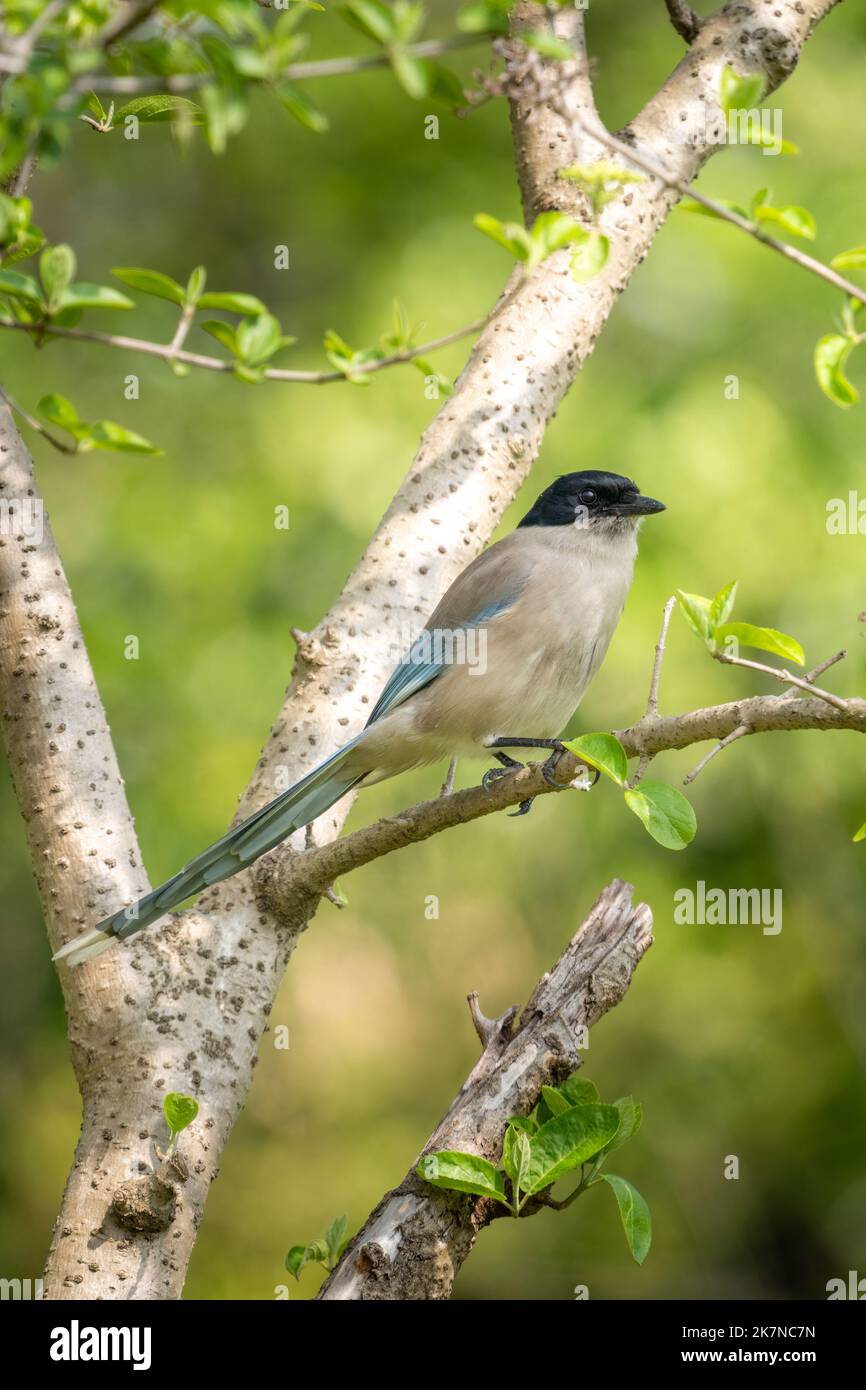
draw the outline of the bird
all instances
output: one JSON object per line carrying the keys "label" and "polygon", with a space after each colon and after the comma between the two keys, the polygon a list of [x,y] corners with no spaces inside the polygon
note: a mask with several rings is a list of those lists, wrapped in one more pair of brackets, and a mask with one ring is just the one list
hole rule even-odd
{"label": "bird", "polygon": [[[634,481],[610,471],[586,470],[564,474],[544,489],[513,532],[487,548],[458,575],[382,689],[363,730],[281,794],[199,854],[169,880],[128,907],[120,909],[58,950],[54,958],[75,966],[143,930],[190,897],[234,875],[324,813],[343,796],[419,766],[447,759],[493,755],[499,765],[485,773],[484,788],[520,764],[506,749],[550,749],[542,771],[555,787],[555,765],[564,750],[559,738],[604,659],[632,582],[639,526],[644,517],[665,510],[665,504],[642,494]],[[529,798],[517,813],[530,809]]]}

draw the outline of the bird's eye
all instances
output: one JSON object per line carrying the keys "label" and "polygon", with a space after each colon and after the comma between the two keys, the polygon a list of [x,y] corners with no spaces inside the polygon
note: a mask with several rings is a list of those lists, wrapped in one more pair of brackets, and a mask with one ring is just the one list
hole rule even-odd
{"label": "bird's eye", "polygon": [[591,488],[584,488],[579,494],[579,501],[586,505],[591,505],[597,501],[597,494],[595,490]]}

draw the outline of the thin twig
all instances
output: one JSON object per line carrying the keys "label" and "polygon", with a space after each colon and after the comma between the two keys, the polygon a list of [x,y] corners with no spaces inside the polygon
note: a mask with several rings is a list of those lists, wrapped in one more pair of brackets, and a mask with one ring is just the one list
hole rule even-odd
{"label": "thin twig", "polygon": [[[194,91],[210,81],[208,73],[186,73],[159,77],[89,73],[75,80],[72,86],[75,92],[84,93],[94,90],[107,95],[134,95],[164,92],[175,94]],[[390,55],[382,52],[372,55],[339,57],[290,64],[279,73],[281,79],[300,81],[346,75],[390,66]],[[456,34],[448,38],[426,40],[406,46],[404,51],[412,57],[431,58],[488,41],[490,33]]]}
{"label": "thin twig", "polygon": [[[683,779],[683,785],[691,784],[717,754],[734,742],[755,731],[750,723],[744,721],[710,750]],[[847,651],[843,649],[823,661],[806,675],[805,681],[813,682],[829,668],[846,657]],[[793,686],[773,698],[781,703],[797,698],[797,687]]]}
{"label": "thin twig", "polygon": [[[62,337],[140,353],[205,369],[223,372],[233,372],[236,361],[174,348],[172,343],[165,344],[129,337],[43,323],[29,324],[0,316],[0,328],[29,333],[39,332],[41,338]],[[352,375],[368,375],[392,366],[407,363],[482,330],[488,320],[482,319],[426,343],[401,349],[385,357],[352,368]],[[321,385],[348,380],[342,371],[312,371],[266,368],[264,378],[269,380]]]}
{"label": "thin twig", "polygon": [[189,303],[183,307],[175,333],[168,347],[166,358],[171,362],[176,362],[193,322],[196,310],[195,303]]}
{"label": "thin twig", "polygon": [[821,699],[843,711],[846,709],[847,701],[812,684],[809,680],[795,676],[791,672],[748,659],[734,656],[716,649],[712,654],[715,659],[725,664],[730,664],[758,671],[782,682],[787,685],[793,686]]}
{"label": "thin twig", "polygon": [[26,61],[42,34],[55,19],[59,17],[65,7],[65,0],[49,0],[49,2],[23,34],[8,41],[7,46],[7,53],[14,54],[22,63],[22,67],[26,65]]}
{"label": "thin twig", "polygon": [[802,268],[817,276],[861,304],[866,305],[866,291],[798,248],[777,240],[763,231],[758,225],[715,200],[703,194],[687,183],[670,173],[652,157],[612,135],[600,124],[591,124],[573,112],[568,112],[563,108],[560,114],[613,152],[617,153],[656,179],[669,189],[692,199],[721,219],[747,233],[760,243]]}
{"label": "thin twig", "polygon": [[4,389],[0,386],[0,396],[14,413],[18,415],[27,425],[41,435],[59,451],[68,455],[73,455],[78,452],[77,447],[69,444],[55,436],[35,417],[17,403]]}
{"label": "thin twig", "polygon": [[142,0],[137,4],[130,4],[127,13],[118,15],[105,26],[95,41],[96,46],[107,49],[147,21],[158,7],[162,0]]}
{"label": "thin twig", "polygon": [[668,631],[672,612],[677,600],[675,594],[667,600],[663,612],[663,619],[659,639],[655,649],[655,656],[645,715],[653,715],[658,713],[659,701],[659,684]]}
{"label": "thin twig", "polygon": [[701,29],[703,21],[691,8],[686,0],[665,0],[667,10],[673,27],[679,36],[689,45],[694,41]]}
{"label": "thin twig", "polygon": [[[660,635],[656,646],[650,685],[644,719],[651,718],[658,714],[659,702],[659,689],[661,670],[672,611],[676,603],[676,596],[671,596],[665,604]],[[634,789],[643,777],[652,759],[653,754],[641,753],[636,770],[628,782],[629,789]]]}
{"label": "thin twig", "polygon": [[734,742],[752,732],[751,726],[744,723],[739,726],[712,748],[708,752],[683,779],[683,785],[688,785],[694,781],[700,773],[717,754]]}

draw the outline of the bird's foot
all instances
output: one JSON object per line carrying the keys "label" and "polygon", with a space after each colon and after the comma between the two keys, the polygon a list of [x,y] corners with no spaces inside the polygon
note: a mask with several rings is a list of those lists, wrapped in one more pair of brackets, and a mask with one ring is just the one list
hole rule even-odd
{"label": "bird's foot", "polygon": [[564,744],[557,742],[550,755],[541,767],[542,775],[549,786],[555,790],[564,790],[569,789],[570,784],[565,784],[558,781],[555,776],[555,770],[558,764],[566,750]]}
{"label": "bird's foot", "polygon": [[[499,752],[494,755],[502,763],[501,767],[488,769],[482,779],[482,786],[488,793],[498,780],[513,771],[523,768],[523,764],[504,753]],[[520,802],[517,811],[507,813],[511,817],[526,815],[531,809],[534,798],[530,797]]]}
{"label": "bird's foot", "polygon": [[[486,792],[490,792],[497,782],[514,770],[512,767],[500,767],[489,768],[484,774],[481,781],[481,785]],[[516,764],[517,767],[521,767],[521,764]]]}

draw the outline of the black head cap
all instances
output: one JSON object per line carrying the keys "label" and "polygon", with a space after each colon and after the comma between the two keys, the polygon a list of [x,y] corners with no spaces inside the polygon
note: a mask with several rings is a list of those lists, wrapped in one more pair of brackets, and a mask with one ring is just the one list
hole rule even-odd
{"label": "black head cap", "polygon": [[528,513],[520,522],[520,526],[552,526],[573,525],[579,519],[591,524],[594,519],[603,517],[636,518],[665,510],[665,504],[641,494],[637,484],[626,477],[605,471],[586,470],[563,475],[542,492]]}

